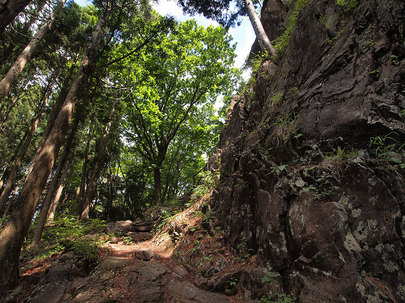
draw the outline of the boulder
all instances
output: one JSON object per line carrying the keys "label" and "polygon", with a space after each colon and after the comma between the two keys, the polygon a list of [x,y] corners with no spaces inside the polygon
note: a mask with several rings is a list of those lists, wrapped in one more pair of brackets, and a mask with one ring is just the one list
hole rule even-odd
{"label": "boulder", "polygon": [[123,221],[107,222],[107,234],[114,234],[127,233],[131,231],[133,231],[133,222],[130,220],[127,220]]}

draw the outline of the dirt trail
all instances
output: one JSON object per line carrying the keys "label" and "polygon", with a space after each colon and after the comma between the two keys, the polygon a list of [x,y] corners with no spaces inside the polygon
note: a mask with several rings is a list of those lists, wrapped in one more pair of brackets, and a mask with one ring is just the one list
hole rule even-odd
{"label": "dirt trail", "polygon": [[[104,302],[185,302],[229,302],[229,298],[225,295],[206,291],[197,287],[193,282],[194,278],[185,268],[174,261],[171,257],[174,248],[171,237],[163,235],[157,238],[126,245],[122,242],[114,243],[108,243],[103,247],[101,260],[95,268],[89,270],[87,264],[70,252],[64,254],[53,264],[49,268],[47,274],[43,277],[25,302],[35,303],[80,302]],[[137,233],[131,233],[132,237],[137,238]]]}

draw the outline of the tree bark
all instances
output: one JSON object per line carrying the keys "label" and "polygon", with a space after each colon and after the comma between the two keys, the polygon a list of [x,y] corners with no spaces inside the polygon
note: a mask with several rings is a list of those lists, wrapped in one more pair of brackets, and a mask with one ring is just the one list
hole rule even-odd
{"label": "tree bark", "polygon": [[51,26],[54,20],[56,9],[64,5],[65,0],[60,0],[59,4],[54,10],[48,20],[41,26],[32,40],[28,44],[24,49],[15,62],[6,74],[0,83],[0,104],[7,95],[10,88],[15,82],[28,61],[29,61],[32,55],[35,51],[48,30]]}
{"label": "tree bark", "polygon": [[[19,28],[19,33],[28,33],[30,28],[34,23],[38,21],[38,18],[45,5],[48,0],[37,0],[33,7],[28,10],[24,15],[25,20],[19,20],[19,22],[23,22],[24,26],[20,29]],[[8,65],[14,55],[14,51],[18,48],[21,48],[21,45],[15,44],[9,44],[3,51],[3,55],[0,59],[0,66],[4,66]],[[4,2],[5,0],[0,0],[0,4],[2,1]],[[1,36],[1,31],[0,34]]]}
{"label": "tree bark", "polygon": [[6,185],[1,193],[0,198],[0,214],[3,209],[8,199],[10,193],[12,189],[12,186],[19,171],[24,157],[30,145],[31,141],[34,136],[37,126],[41,118],[46,106],[48,99],[53,87],[55,79],[52,79],[48,84],[47,88],[46,88],[40,104],[41,104],[37,114],[33,119],[30,127],[29,127],[25,136],[24,142],[21,147],[12,169],[7,179]]}
{"label": "tree bark", "polygon": [[78,206],[77,212],[78,216],[79,219],[84,208],[86,195],[85,196],[86,191],[86,187],[88,174],[87,168],[89,160],[89,155],[90,143],[92,139],[92,127],[93,125],[92,118],[90,118],[90,124],[87,136],[85,152],[84,153],[84,158],[82,168],[82,174],[80,186],[79,193],[77,196]]}
{"label": "tree bark", "polygon": [[25,182],[10,218],[0,235],[0,279],[0,284],[4,290],[8,289],[14,285],[18,278],[18,264],[21,248],[25,237],[27,233],[39,199],[48,177],[52,169],[53,164],[68,128],[72,117],[74,107],[79,100],[80,93],[84,90],[84,85],[87,81],[93,70],[95,65],[95,56],[103,38],[104,32],[105,19],[111,8],[107,7],[104,14],[100,17],[92,36],[92,41],[85,53],[75,79],[56,119],[53,127],[47,139],[42,148],[38,151],[39,155],[31,173],[27,177]]}
{"label": "tree bark", "polygon": [[98,150],[97,155],[94,159],[94,163],[90,176],[85,195],[84,203],[81,209],[80,218],[82,220],[87,220],[89,217],[90,205],[93,200],[96,189],[97,184],[97,180],[99,176],[101,167],[103,163],[102,162],[105,156],[105,153],[108,140],[108,137],[110,133],[116,105],[118,99],[114,97],[114,100],[110,110],[108,121],[105,126],[104,130],[99,146]]}
{"label": "tree bark", "polygon": [[160,166],[156,165],[154,169],[154,201],[156,205],[159,205],[161,202],[161,170]]}
{"label": "tree bark", "polygon": [[8,104],[5,102],[1,105],[0,110],[1,115],[0,120],[0,129],[1,129],[6,121],[7,121],[10,114],[14,108],[18,103],[18,102],[22,97],[25,93],[25,90],[30,81],[30,79],[25,79],[25,83],[17,90],[21,92],[22,93],[18,93]]}
{"label": "tree bark", "polygon": [[[56,172],[43,203],[43,206],[41,210],[40,216],[31,245],[32,248],[38,245],[41,239],[42,235],[45,225],[48,221],[48,214],[52,214],[52,220],[53,222],[54,215],[63,187],[63,183],[66,178],[71,166],[71,163],[68,159],[66,163],[64,160],[62,165],[58,165]],[[61,174],[63,170],[63,174]]]}
{"label": "tree bark", "polygon": [[65,166],[63,173],[58,182],[57,188],[53,198],[51,201],[51,205],[50,206],[46,223],[47,225],[51,224],[54,220],[55,215],[58,204],[64,187],[64,183],[72,165],[72,162],[69,161]]}
{"label": "tree bark", "polygon": [[32,1],[30,0],[0,0],[0,35],[4,30],[8,24],[12,22],[17,15]]}
{"label": "tree bark", "polygon": [[245,4],[246,10],[247,8],[249,18],[251,23],[253,27],[257,38],[262,51],[267,51],[270,55],[274,56],[276,54],[275,50],[268,37],[265,31],[258,15],[253,4],[252,0],[243,0]]}
{"label": "tree bark", "polygon": [[[37,226],[31,245],[31,247],[37,246],[40,241],[43,231],[48,215],[52,200],[54,196],[59,183],[59,180],[62,179],[61,174],[63,172],[67,174],[68,168],[68,157],[74,144],[74,140],[80,120],[76,119],[68,139],[65,144],[65,148],[56,169],[54,176],[50,185],[42,206]],[[62,168],[65,168],[64,172]]]}
{"label": "tree bark", "polygon": [[[35,155],[33,159],[28,171],[27,176],[31,173],[34,165],[37,161],[40,154],[39,152],[43,147],[54,124],[58,114],[59,113],[64,101],[66,98],[66,93],[68,93],[68,85],[73,77],[74,68],[75,64],[70,68],[68,76],[64,80],[64,84],[61,89],[58,97],[52,109],[52,111],[48,119],[43,135],[39,144]],[[74,61],[74,63],[77,63],[78,57],[77,55]],[[55,73],[57,74],[60,72],[58,71]]]}

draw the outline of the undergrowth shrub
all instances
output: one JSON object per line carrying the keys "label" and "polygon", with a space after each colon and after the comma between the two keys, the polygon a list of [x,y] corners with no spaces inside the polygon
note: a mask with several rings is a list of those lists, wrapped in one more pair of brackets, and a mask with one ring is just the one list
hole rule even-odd
{"label": "undergrowth shrub", "polygon": [[[36,247],[25,251],[25,257],[36,259],[46,258],[65,251],[73,251],[74,253],[92,261],[97,261],[98,257],[98,248],[100,242],[97,238],[97,234],[102,234],[105,230],[106,222],[99,219],[92,219],[85,221],[81,221],[72,216],[65,216],[60,218],[57,218],[51,226],[47,226],[44,230],[40,244]],[[36,226],[34,225],[29,234],[29,238],[26,244],[29,245]]]}
{"label": "undergrowth shrub", "polygon": [[289,43],[291,34],[293,30],[295,27],[299,14],[300,11],[307,6],[310,0],[300,0],[296,1],[295,5],[288,17],[287,23],[284,32],[278,37],[274,40],[274,46],[278,54],[281,55],[283,54]]}
{"label": "undergrowth shrub", "polygon": [[199,174],[199,176],[200,180],[199,185],[196,186],[193,191],[192,198],[198,198],[203,196],[207,194],[214,187],[215,183],[215,175],[210,171],[204,171]]}
{"label": "undergrowth shrub", "polygon": [[358,0],[337,0],[337,5],[343,8],[346,12],[351,10],[358,5]]}

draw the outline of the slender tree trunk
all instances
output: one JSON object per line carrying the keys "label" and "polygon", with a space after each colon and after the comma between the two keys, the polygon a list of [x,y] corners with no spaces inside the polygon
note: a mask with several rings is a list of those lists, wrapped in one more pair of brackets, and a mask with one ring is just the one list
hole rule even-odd
{"label": "slender tree trunk", "polygon": [[55,78],[48,83],[48,85],[44,92],[38,112],[32,121],[31,125],[27,131],[25,137],[24,142],[21,147],[12,169],[9,175],[5,186],[0,196],[0,212],[2,211],[7,201],[13,185],[15,179],[19,171],[24,157],[30,145],[31,141],[34,136],[37,126],[41,118],[46,106],[48,99],[53,87]]}
{"label": "slender tree trunk", "polygon": [[65,167],[64,173],[68,170],[67,168],[68,158],[71,151],[72,147],[74,147],[74,139],[76,135],[79,123],[79,119],[76,119],[70,133],[69,137],[66,141],[64,150],[55,172],[42,206],[37,226],[31,245],[33,247],[37,246],[41,238],[43,230],[45,225],[52,200],[54,196],[60,180],[63,169]]}
{"label": "slender tree trunk", "polygon": [[161,170],[160,166],[156,165],[154,169],[154,201],[156,205],[159,205],[161,202]]}
{"label": "slender tree trunk", "polygon": [[[9,203],[3,214],[2,221],[3,222],[5,222],[7,215],[8,214],[11,207],[13,203],[14,199],[11,199],[9,202]],[[16,185],[13,192],[13,196],[15,197],[18,193],[19,186],[17,185]]]}
{"label": "slender tree trunk", "polygon": [[52,220],[53,222],[54,215],[63,187],[63,183],[66,178],[71,166],[71,163],[68,159],[67,162],[63,161],[65,165],[63,171],[62,168],[63,164],[58,167],[54,177],[48,191],[43,203],[43,206],[40,213],[40,217],[38,223],[31,245],[32,248],[38,245],[41,239],[42,235],[45,225],[48,221],[48,214],[52,214]]}
{"label": "slender tree trunk", "polygon": [[270,55],[274,55],[276,54],[275,50],[268,37],[265,31],[258,15],[253,4],[252,0],[243,0],[245,4],[246,10],[247,8],[249,18],[251,23],[253,27],[257,38],[262,51],[267,51]]}
{"label": "slender tree trunk", "polygon": [[31,173],[27,177],[9,221],[0,234],[0,278],[0,285],[3,290],[8,289],[14,285],[18,278],[18,263],[22,245],[25,237],[27,233],[42,191],[44,188],[56,157],[71,120],[75,104],[79,101],[79,97],[84,89],[84,86],[95,67],[95,56],[102,40],[104,35],[105,19],[111,8],[107,7],[104,14],[100,17],[92,36],[92,41],[85,53],[75,79],[56,119],[53,127],[47,139],[42,148],[38,151],[39,155]]}
{"label": "slender tree trunk", "polygon": [[14,107],[14,106],[20,98],[20,95],[16,96],[15,96],[7,108],[4,108],[4,112],[3,109],[3,107],[0,109],[0,111],[2,114],[2,116],[0,118],[0,129],[1,129],[3,125],[8,119],[8,117],[11,111]]}
{"label": "slender tree trunk", "polygon": [[12,22],[17,15],[32,1],[30,0],[0,0],[0,35],[4,30],[8,24]]}
{"label": "slender tree trunk", "polygon": [[63,172],[63,173],[58,182],[57,188],[53,198],[51,201],[51,204],[49,209],[48,216],[46,224],[48,225],[52,223],[54,220],[55,215],[58,204],[64,187],[64,183],[72,165],[72,161],[68,161]]}
{"label": "slender tree trunk", "polygon": [[97,183],[100,167],[100,163],[96,160],[91,171],[88,184],[87,183],[87,188],[85,193],[85,197],[83,198],[83,202],[84,202],[81,208],[80,219],[81,220],[88,220],[89,216],[90,208],[92,200],[93,201]]}
{"label": "slender tree trunk", "polygon": [[107,200],[106,207],[106,216],[110,221],[111,219],[111,212],[113,204],[114,196],[115,198],[114,191],[114,184],[113,175],[111,167],[110,166],[109,171],[108,178],[110,187],[109,188],[110,191],[109,196]]}
{"label": "slender tree trunk", "polygon": [[82,168],[81,181],[79,190],[79,194],[77,196],[77,204],[78,206],[77,213],[79,219],[83,210],[85,202],[86,194],[85,196],[86,191],[86,187],[88,176],[87,165],[88,167],[89,157],[90,143],[92,139],[93,118],[90,118],[90,124],[87,136],[83,162]]}
{"label": "slender tree trunk", "polygon": [[[64,84],[54,105],[53,106],[52,111],[49,117],[42,137],[34,157],[28,171],[27,176],[31,173],[34,165],[38,160],[40,153],[39,151],[42,149],[51,130],[59,113],[63,103],[67,96],[68,90],[68,85],[73,77],[74,67],[72,67],[76,64],[73,64],[69,72],[68,77],[64,80]],[[78,61],[78,56],[76,56],[74,63]],[[57,76],[59,74],[59,70],[56,73]]]}
{"label": "slender tree trunk", "polygon": [[[25,23],[23,28],[18,32],[22,33],[28,33],[29,29],[34,23],[38,21],[38,17],[40,12],[41,12],[45,5],[47,1],[48,0],[42,0],[40,1],[36,1],[36,6],[27,14],[25,14],[25,17],[29,19],[27,20],[22,21]],[[4,66],[8,64],[11,60],[11,59],[14,55],[14,50],[22,47],[20,46],[22,45],[14,44],[9,44],[8,47],[3,50],[3,55],[0,59],[0,66]],[[1,1],[5,2],[7,0],[0,0],[0,8],[1,6]],[[1,30],[0,32],[0,37],[1,35]]]}
{"label": "slender tree trunk", "polygon": [[17,95],[7,104],[4,101],[0,108],[1,117],[0,120],[0,129],[2,128],[4,123],[7,121],[9,116],[13,109],[18,103],[18,102],[24,94],[24,92],[26,88],[30,81],[29,79],[26,79],[24,84],[18,90],[22,92]]}
{"label": "slender tree trunk", "polygon": [[94,159],[94,163],[90,176],[85,195],[84,203],[81,209],[80,218],[82,220],[87,220],[89,217],[90,206],[92,201],[93,201],[96,189],[98,177],[99,177],[100,171],[105,154],[107,144],[108,140],[107,140],[110,133],[116,105],[118,99],[114,97],[114,100],[110,110],[108,121],[105,126],[98,150],[97,155]]}
{"label": "slender tree trunk", "polygon": [[28,130],[27,130],[24,136],[16,148],[14,153],[10,160],[8,162],[7,166],[3,169],[3,173],[1,178],[0,195],[3,189],[2,187],[4,183],[2,182],[7,179],[11,172],[13,166],[24,143],[28,134]]}
{"label": "slender tree trunk", "polygon": [[51,15],[48,21],[47,21],[40,27],[38,31],[34,37],[25,48],[19,56],[13,65],[9,70],[3,79],[0,83],[0,104],[9,92],[10,86],[14,84],[22,70],[23,70],[27,62],[28,62],[46,33],[49,29],[54,21],[55,13],[58,7],[63,7],[65,0],[60,0],[59,4],[54,10]]}

